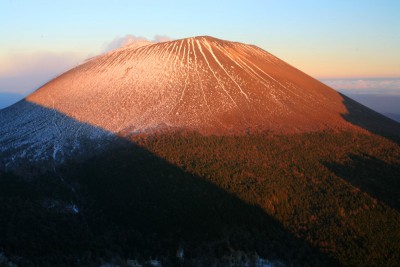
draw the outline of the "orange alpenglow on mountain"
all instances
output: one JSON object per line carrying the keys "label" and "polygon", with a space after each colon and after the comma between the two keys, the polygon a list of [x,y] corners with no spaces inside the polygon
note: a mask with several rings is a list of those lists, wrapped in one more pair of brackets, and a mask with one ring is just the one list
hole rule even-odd
{"label": "orange alpenglow on mountain", "polygon": [[240,133],[246,130],[270,130],[280,132],[300,132],[324,129],[350,127],[340,114],[346,113],[342,97],[335,91],[256,46],[225,41],[210,37],[196,37],[161,43],[143,43],[130,45],[97,57],[67,72],[45,85],[27,98],[28,101],[56,110],[83,122],[100,127],[113,133],[124,132],[141,132],[151,129],[162,127],[184,128],[212,134]]}

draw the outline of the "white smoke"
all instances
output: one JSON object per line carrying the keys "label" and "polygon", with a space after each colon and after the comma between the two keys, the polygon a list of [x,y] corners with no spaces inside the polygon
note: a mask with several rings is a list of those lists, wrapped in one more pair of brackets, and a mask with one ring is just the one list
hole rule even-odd
{"label": "white smoke", "polygon": [[105,46],[104,52],[106,52],[122,47],[138,42],[155,42],[153,43],[164,42],[169,41],[174,39],[164,35],[155,35],[152,40],[150,40],[146,38],[141,36],[137,36],[130,34],[129,34],[122,37],[117,37],[107,44]]}

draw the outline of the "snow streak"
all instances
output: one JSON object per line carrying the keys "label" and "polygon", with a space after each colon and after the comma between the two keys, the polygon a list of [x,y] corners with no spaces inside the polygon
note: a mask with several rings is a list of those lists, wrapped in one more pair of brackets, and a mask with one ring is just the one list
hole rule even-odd
{"label": "snow streak", "polygon": [[203,98],[206,105],[209,111],[212,113],[210,106],[208,104],[203,87],[202,80],[199,73],[198,68],[197,58],[196,51],[194,43],[193,38],[190,39],[192,45],[194,57],[195,63],[195,70],[197,74],[198,78],[198,79],[202,93]]}
{"label": "snow streak", "polygon": [[206,45],[207,45],[209,52],[210,52],[214,59],[221,68],[227,75],[236,85],[239,89],[242,94],[246,97],[247,101],[250,101],[247,94],[244,92],[240,86],[232,77],[226,70],[217,58],[213,52],[211,47],[207,40],[204,40]]}
{"label": "snow streak", "polygon": [[218,78],[216,75],[216,74],[212,69],[207,59],[207,58],[203,52],[200,42],[197,39],[196,42],[201,53],[208,67],[217,81],[220,86],[226,94],[236,106],[238,106],[237,104],[225,88],[223,84]]}

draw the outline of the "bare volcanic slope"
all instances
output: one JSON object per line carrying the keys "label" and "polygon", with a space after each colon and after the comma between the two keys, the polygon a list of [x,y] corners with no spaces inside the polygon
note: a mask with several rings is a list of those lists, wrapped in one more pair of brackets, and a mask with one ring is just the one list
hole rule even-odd
{"label": "bare volcanic slope", "polygon": [[114,143],[116,136],[127,136],[138,133],[180,129],[195,131],[205,134],[241,134],[247,132],[270,131],[277,133],[298,133],[332,129],[360,129],[355,124],[370,130],[383,129],[390,133],[400,133],[399,125],[379,115],[349,99],[256,46],[222,40],[210,37],[196,37],[161,43],[142,42],[133,44],[94,58],[68,71],[44,85],[24,100],[0,112],[0,166],[17,166],[20,159],[36,162],[61,162],[70,155],[76,157],[80,154],[87,155],[87,150],[96,153],[96,148],[102,149],[108,144]]}
{"label": "bare volcanic slope", "polygon": [[342,98],[338,93],[261,49],[251,45],[225,41],[210,37],[197,37],[161,43],[143,43],[125,47],[95,58],[67,72],[48,83],[27,98],[28,101],[50,109],[54,109],[79,121],[116,133],[134,133],[162,127],[183,128],[216,134],[239,133],[249,129],[270,130],[280,132],[300,132],[347,126],[340,114],[347,112]]}

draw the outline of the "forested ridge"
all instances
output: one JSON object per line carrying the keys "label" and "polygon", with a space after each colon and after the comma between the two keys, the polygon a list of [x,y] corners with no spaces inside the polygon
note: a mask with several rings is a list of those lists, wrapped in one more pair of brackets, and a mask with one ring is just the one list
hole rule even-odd
{"label": "forested ridge", "polygon": [[[123,262],[127,259],[145,260],[157,257],[165,266],[202,264],[207,266],[217,262],[223,267],[231,258],[250,258],[254,255],[276,262],[291,266],[343,265],[348,266],[396,266],[400,260],[400,146],[389,140],[375,135],[355,132],[332,131],[287,135],[261,133],[236,136],[205,136],[192,132],[182,131],[133,136],[123,144],[83,162],[69,162],[54,171],[28,178],[2,172],[0,179],[0,248],[11,258],[22,265],[98,265],[103,261]],[[185,250],[185,262],[179,261],[175,255],[178,248]]]}

